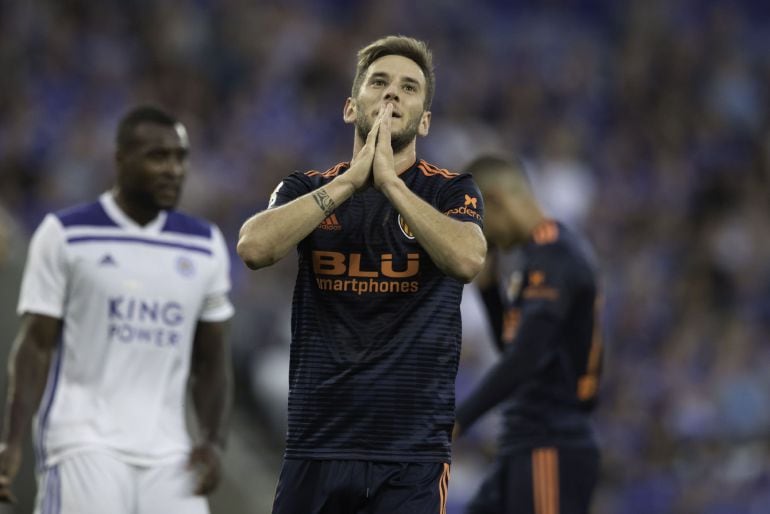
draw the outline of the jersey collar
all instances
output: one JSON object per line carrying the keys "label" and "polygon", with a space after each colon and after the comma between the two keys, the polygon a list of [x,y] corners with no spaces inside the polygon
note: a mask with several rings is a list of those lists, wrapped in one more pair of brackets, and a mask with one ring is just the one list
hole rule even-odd
{"label": "jersey collar", "polygon": [[167,212],[162,209],[154,219],[145,225],[140,225],[128,216],[117,204],[111,191],[106,191],[100,195],[99,200],[107,215],[120,226],[124,228],[147,233],[159,233],[165,224],[167,216]]}

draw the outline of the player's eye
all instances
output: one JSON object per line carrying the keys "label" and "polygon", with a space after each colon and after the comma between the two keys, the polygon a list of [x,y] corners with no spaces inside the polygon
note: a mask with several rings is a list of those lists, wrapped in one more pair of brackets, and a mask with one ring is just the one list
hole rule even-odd
{"label": "player's eye", "polygon": [[147,153],[146,157],[148,161],[153,162],[159,163],[165,161],[171,155],[169,151],[161,149],[152,150]]}
{"label": "player's eye", "polygon": [[413,93],[417,91],[417,87],[412,84],[405,84],[403,87],[403,88],[406,92]]}
{"label": "player's eye", "polygon": [[379,86],[383,86],[386,84],[385,80],[378,78],[376,78],[371,81],[371,85],[381,87]]}

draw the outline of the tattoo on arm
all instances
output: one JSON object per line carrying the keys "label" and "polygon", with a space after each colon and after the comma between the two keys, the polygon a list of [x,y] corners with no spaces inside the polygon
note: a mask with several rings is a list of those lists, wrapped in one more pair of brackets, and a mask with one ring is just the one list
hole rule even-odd
{"label": "tattoo on arm", "polygon": [[326,191],[321,189],[313,193],[313,197],[319,207],[324,213],[326,216],[330,216],[336,208],[336,204],[335,203]]}

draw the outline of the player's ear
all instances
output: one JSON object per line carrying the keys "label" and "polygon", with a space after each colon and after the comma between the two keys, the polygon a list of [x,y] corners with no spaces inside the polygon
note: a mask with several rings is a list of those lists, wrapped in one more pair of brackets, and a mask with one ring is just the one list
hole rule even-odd
{"label": "player's ear", "polygon": [[354,124],[357,116],[357,110],[355,100],[350,97],[349,96],[346,100],[343,111],[343,119],[346,124]]}
{"label": "player's ear", "polygon": [[418,135],[423,137],[428,135],[430,126],[431,116],[431,111],[424,111],[421,116],[420,121],[418,125]]}

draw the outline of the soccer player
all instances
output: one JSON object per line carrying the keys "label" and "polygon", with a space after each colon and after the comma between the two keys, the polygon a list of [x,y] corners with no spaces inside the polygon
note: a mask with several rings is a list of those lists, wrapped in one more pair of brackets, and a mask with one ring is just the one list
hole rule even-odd
{"label": "soccer player", "polygon": [[[0,500],[14,501],[10,486],[21,462],[21,442],[33,416],[38,479],[36,514],[195,514],[209,512],[205,495],[216,486],[219,476],[219,455],[224,441],[230,392],[230,363],[224,328],[234,309],[229,300],[229,262],[222,235],[215,225],[174,210],[187,170],[189,143],[184,125],[155,107],[138,107],[124,116],[117,131],[116,185],[96,201],[47,215],[32,237],[17,308],[23,319],[9,363],[9,391],[0,450]],[[201,439],[194,445],[186,427],[185,409],[189,381]]]}
{"label": "soccer player", "polygon": [[416,157],[416,137],[429,134],[434,81],[431,53],[423,42],[408,37],[388,36],[360,49],[352,91],[343,108],[343,121],[355,126],[352,163],[343,162],[323,171],[290,174],[276,187],[267,209],[246,221],[241,230],[238,252],[248,266],[255,269],[274,264],[296,246],[299,254],[299,268],[294,292],[290,365],[289,422],[285,454],[273,508],[275,514],[349,513],[390,514],[440,514],[445,510],[454,410],[454,385],[459,357],[461,329],[459,307],[463,286],[481,269],[487,248],[482,229],[482,199],[470,176],[445,170]]}
{"label": "soccer player", "polygon": [[[494,156],[481,156],[468,166],[485,198],[486,217],[484,231],[491,248],[485,267],[477,279],[502,356],[458,408],[455,435],[460,435],[485,413],[499,404],[503,405],[503,427],[495,466],[466,511],[473,514],[587,514],[598,474],[599,454],[589,420],[589,413],[594,407],[601,365],[602,347],[596,315],[598,308],[597,279],[593,258],[578,238],[562,224],[546,217],[532,193],[522,166]],[[515,247],[521,250],[521,267],[507,276],[500,276],[495,268],[497,252]]]}

